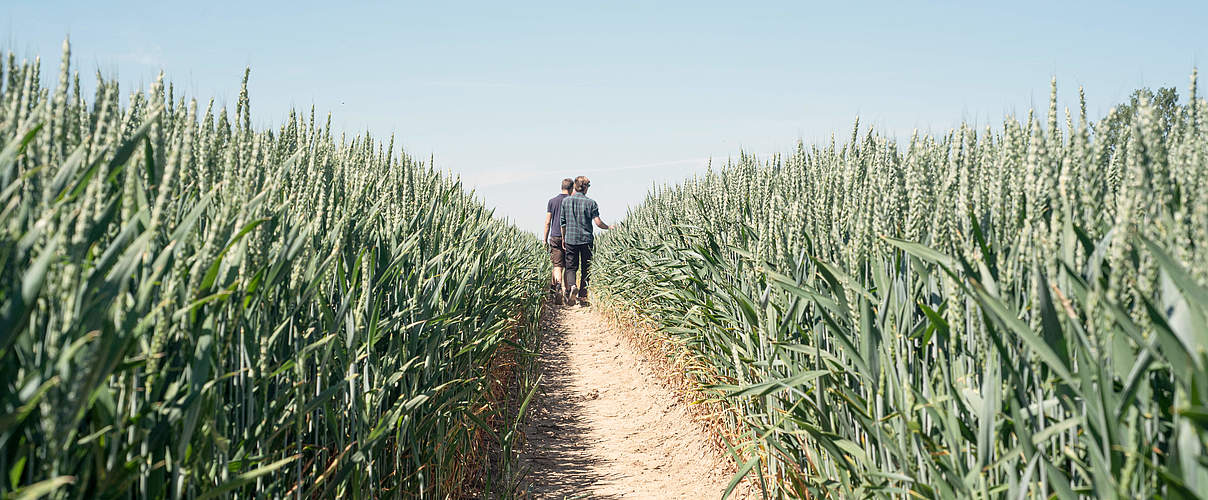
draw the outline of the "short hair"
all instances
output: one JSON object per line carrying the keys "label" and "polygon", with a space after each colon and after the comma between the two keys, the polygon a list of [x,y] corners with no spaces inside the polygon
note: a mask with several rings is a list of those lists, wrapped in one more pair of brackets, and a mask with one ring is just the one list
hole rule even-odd
{"label": "short hair", "polygon": [[566,178],[561,181],[561,190],[566,191],[571,190],[574,185],[574,180],[570,178]]}
{"label": "short hair", "polygon": [[590,181],[587,177],[583,176],[578,176],[574,181],[574,190],[577,192],[584,192],[590,185]]}

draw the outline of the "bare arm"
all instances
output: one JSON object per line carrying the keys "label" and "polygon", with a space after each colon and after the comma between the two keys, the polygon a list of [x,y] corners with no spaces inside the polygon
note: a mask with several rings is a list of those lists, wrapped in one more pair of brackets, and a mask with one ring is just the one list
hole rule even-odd
{"label": "bare arm", "polygon": [[610,230],[613,226],[604,223],[598,215],[594,220],[595,225],[601,229]]}
{"label": "bare arm", "polygon": [[548,212],[545,219],[544,229],[542,233],[544,241],[548,244],[549,239],[549,235],[552,217],[552,213]]}

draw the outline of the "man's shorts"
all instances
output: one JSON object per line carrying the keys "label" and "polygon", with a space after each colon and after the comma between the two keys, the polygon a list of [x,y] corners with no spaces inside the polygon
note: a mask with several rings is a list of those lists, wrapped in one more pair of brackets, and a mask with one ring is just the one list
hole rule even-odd
{"label": "man's shorts", "polygon": [[549,241],[551,260],[554,267],[564,267],[564,251],[562,247],[563,240],[562,237],[550,237]]}

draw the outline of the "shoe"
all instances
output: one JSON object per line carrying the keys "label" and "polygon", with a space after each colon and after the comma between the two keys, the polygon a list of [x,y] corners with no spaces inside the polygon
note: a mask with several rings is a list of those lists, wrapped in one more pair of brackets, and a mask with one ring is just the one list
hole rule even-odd
{"label": "shoe", "polygon": [[578,300],[578,305],[581,307],[585,308],[590,306],[590,304],[587,299],[586,297],[580,297]]}
{"label": "shoe", "polygon": [[567,294],[565,303],[569,306],[574,306],[576,303],[576,285],[571,285]]}
{"label": "shoe", "polygon": [[563,294],[555,290],[556,291],[551,291],[553,305],[561,305],[563,302]]}

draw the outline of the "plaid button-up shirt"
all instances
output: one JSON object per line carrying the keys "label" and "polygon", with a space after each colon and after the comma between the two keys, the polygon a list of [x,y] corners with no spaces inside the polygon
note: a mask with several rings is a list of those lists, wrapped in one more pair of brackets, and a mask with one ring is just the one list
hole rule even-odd
{"label": "plaid button-up shirt", "polygon": [[562,200],[560,219],[560,224],[565,227],[563,237],[564,244],[589,244],[594,241],[593,226],[593,220],[599,216],[598,206],[595,201],[587,197],[582,193],[577,192]]}

